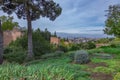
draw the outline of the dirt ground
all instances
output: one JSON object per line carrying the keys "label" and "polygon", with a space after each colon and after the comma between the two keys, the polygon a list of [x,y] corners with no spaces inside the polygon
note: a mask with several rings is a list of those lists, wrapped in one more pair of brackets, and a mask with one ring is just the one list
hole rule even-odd
{"label": "dirt ground", "polygon": [[94,80],[112,80],[113,78],[111,74],[98,73],[92,73],[90,77]]}
{"label": "dirt ground", "polygon": [[105,62],[95,63],[91,62],[87,64],[86,65],[90,68],[95,68],[100,66],[107,67],[108,66]]}
{"label": "dirt ground", "polygon": [[[92,72],[92,73],[90,77],[94,80],[112,80],[113,79],[112,74],[108,74],[96,72]],[[106,63],[102,62],[98,63],[94,63],[90,62],[91,63],[85,64],[90,68],[95,68],[100,66],[107,67],[108,65]],[[90,72],[92,71],[90,70],[86,70]]]}

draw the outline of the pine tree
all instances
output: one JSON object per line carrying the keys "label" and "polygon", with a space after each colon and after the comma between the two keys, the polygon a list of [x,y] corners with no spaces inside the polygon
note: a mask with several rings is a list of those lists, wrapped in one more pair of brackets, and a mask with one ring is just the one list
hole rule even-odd
{"label": "pine tree", "polygon": [[32,21],[39,19],[41,17],[46,17],[53,21],[60,15],[62,10],[61,7],[52,0],[4,0],[0,1],[0,7],[2,7],[2,9],[5,13],[10,14],[12,14],[14,11],[18,17],[18,18],[22,18],[27,20],[28,34],[28,52],[27,59],[31,60],[32,59],[34,58],[33,50],[32,37]]}

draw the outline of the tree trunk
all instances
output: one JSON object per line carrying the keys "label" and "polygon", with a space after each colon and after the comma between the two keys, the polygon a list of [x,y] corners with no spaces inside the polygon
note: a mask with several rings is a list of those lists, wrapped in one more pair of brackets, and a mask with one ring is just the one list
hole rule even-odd
{"label": "tree trunk", "polygon": [[28,9],[27,10],[27,20],[28,32],[28,49],[27,60],[33,60],[34,58],[33,49],[32,36],[32,26],[30,13]]}
{"label": "tree trunk", "polygon": [[1,19],[0,22],[0,64],[4,63],[3,62],[3,33],[1,23]]}

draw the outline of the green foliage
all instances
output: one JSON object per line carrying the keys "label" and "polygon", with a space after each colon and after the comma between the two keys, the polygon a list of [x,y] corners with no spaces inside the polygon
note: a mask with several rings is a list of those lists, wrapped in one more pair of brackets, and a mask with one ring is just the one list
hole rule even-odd
{"label": "green foliage", "polygon": [[4,50],[4,54],[8,54],[12,52],[13,52],[13,47],[5,47]]}
{"label": "green foliage", "polygon": [[27,34],[25,32],[25,35],[20,37],[21,38],[17,38],[17,40],[13,41],[9,44],[10,48],[12,46],[17,47],[21,47],[25,50],[27,50],[27,40],[28,42],[27,38]]}
{"label": "green foliage", "polygon": [[114,77],[114,79],[112,80],[120,80],[120,72],[118,72]]}
{"label": "green foliage", "polygon": [[75,63],[84,64],[89,62],[90,61],[89,56],[87,51],[81,50],[80,51],[76,51],[74,57],[74,61]]}
{"label": "green foliage", "polygon": [[74,61],[74,57],[75,53],[73,52],[68,55],[71,61]]}
{"label": "green foliage", "polygon": [[69,50],[72,51],[79,50],[81,48],[77,45],[79,44],[72,44],[72,45]]}
{"label": "green foliage", "polygon": [[97,67],[91,70],[94,72],[100,72],[108,74],[112,74],[113,75],[118,72],[120,72],[120,65],[119,67],[120,61],[119,62],[120,57],[119,59],[104,59],[96,58],[92,58],[91,60],[92,62],[98,64],[96,63],[101,63],[101,62],[106,64],[106,67],[102,66],[102,65]]}
{"label": "green foliage", "polygon": [[37,31],[40,32],[41,36],[47,41],[50,41],[51,34],[47,29],[47,27],[44,31],[40,31],[40,29],[38,27]]}
{"label": "green foliage", "polygon": [[[6,13],[8,14],[12,14],[14,11],[18,17],[19,18],[28,19],[28,18],[33,21],[34,20],[39,19],[41,17],[46,17],[50,19],[51,20],[55,20],[56,18],[57,17],[61,14],[62,10],[63,9],[59,6],[60,5],[54,2],[55,1],[47,0],[42,1],[40,0],[31,0],[33,1],[25,0],[20,0],[22,1],[17,0],[11,1],[12,0],[9,0],[5,1],[1,1],[0,4],[0,9]],[[27,12],[27,16],[26,14]]]}
{"label": "green foliage", "polygon": [[8,30],[6,29],[12,30],[13,28],[14,27],[15,27],[13,23],[9,21],[5,21],[7,22],[2,23],[2,30]]}
{"label": "green foliage", "polygon": [[60,55],[65,53],[62,51],[55,51],[56,54],[60,54]]}
{"label": "green foliage", "polygon": [[103,38],[99,39],[95,42],[99,44],[100,43],[104,44],[102,43],[108,43],[112,41],[114,39],[112,38]]}
{"label": "green foliage", "polygon": [[57,50],[67,52],[68,50],[67,46],[63,45],[58,45]]}
{"label": "green foliage", "polygon": [[[50,41],[45,40],[44,36],[43,38],[40,31],[41,30],[37,30],[33,31],[33,51],[35,55],[35,58],[39,59],[42,54],[43,56],[43,54],[51,52],[51,46],[49,42]],[[23,50],[27,50],[27,42],[28,42],[27,38],[27,34],[25,33],[23,37],[22,35],[22,37],[17,39],[17,40],[12,42],[10,45],[10,46],[19,47],[17,46],[22,47]]]}
{"label": "green foliage", "polygon": [[112,68],[104,67],[97,67],[92,71],[96,72],[99,72],[109,74],[114,73],[116,71]]}
{"label": "green foliage", "polygon": [[5,16],[1,16],[0,19],[2,22],[2,29],[3,31],[7,30],[11,30],[15,27],[18,27],[19,26],[17,22],[13,22],[13,17],[7,16],[9,17]]}
{"label": "green foliage", "polygon": [[41,56],[42,59],[46,59],[53,58],[57,58],[62,56],[64,52],[60,51],[56,51],[55,53],[48,53]]}
{"label": "green foliage", "polygon": [[115,48],[120,47],[120,38],[116,38],[110,43],[110,47]]}
{"label": "green foliage", "polygon": [[71,51],[73,51],[83,49],[92,49],[96,48],[96,46],[94,42],[90,41],[88,41],[88,42],[76,44],[72,44],[69,49]]}
{"label": "green foliage", "polygon": [[107,59],[112,59],[113,58],[111,54],[101,53],[93,53],[92,56],[92,58],[96,58]]}
{"label": "green foliage", "polygon": [[88,49],[92,49],[96,48],[96,46],[94,42],[91,41],[87,42],[88,46],[87,50]]}
{"label": "green foliage", "polygon": [[119,55],[120,51],[120,47],[114,48],[112,48],[108,46],[108,47],[97,48],[95,49],[88,50],[89,53],[106,53],[115,54]]}
{"label": "green foliage", "polygon": [[45,38],[41,36],[41,32],[37,30],[33,32],[33,50],[36,57],[43,55],[43,54],[51,52],[51,46],[49,42],[50,41],[45,40]]}
{"label": "green foliage", "polygon": [[106,27],[104,31],[106,34],[113,35],[119,37],[120,37],[120,4],[116,4],[118,5],[110,5],[108,10],[106,11],[108,12],[107,15],[107,19],[105,23],[106,25],[105,24]]}
{"label": "green foliage", "polygon": [[[41,17],[46,17],[53,21],[61,14],[62,10],[62,8],[52,0],[41,0],[43,1],[39,0],[16,0],[12,1],[14,0],[6,0],[8,1],[4,0],[6,1],[1,1],[0,4],[0,10],[1,10],[6,13],[8,14],[12,14],[14,11],[15,13],[16,14],[18,18],[26,19],[27,20],[28,30],[28,52],[29,56],[28,54],[27,57],[30,61],[30,58],[33,58],[34,56],[33,51],[34,53],[33,49],[34,45],[33,47],[32,40],[32,25],[31,21],[33,21],[39,19]],[[37,54],[38,56],[38,53]]]}
{"label": "green foliage", "polygon": [[1,77],[0,75],[0,80],[4,80],[17,79],[21,79],[36,80],[44,80],[42,79],[49,80],[63,80],[61,79],[70,80],[92,80],[90,79],[89,79],[90,73],[81,70],[81,66],[79,65],[72,64],[68,64],[68,60],[69,62],[68,58],[62,57],[58,59],[50,59],[41,61],[33,62],[27,66],[15,64],[4,64],[1,66],[0,67],[0,71]]}
{"label": "green foliage", "polygon": [[26,55],[26,50],[25,52],[22,48],[18,47],[8,47],[3,51],[5,51],[4,55],[4,59],[10,62],[13,62],[20,63],[20,64],[24,62]]}
{"label": "green foliage", "polygon": [[96,46],[94,42],[90,41],[88,42],[84,43],[80,43],[79,45],[81,50],[82,49],[92,49],[96,48]]}

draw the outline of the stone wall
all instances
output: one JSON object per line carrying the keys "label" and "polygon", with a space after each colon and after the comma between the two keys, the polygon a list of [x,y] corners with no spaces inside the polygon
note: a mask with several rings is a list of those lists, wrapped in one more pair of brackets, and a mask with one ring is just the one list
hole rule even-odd
{"label": "stone wall", "polygon": [[15,40],[23,35],[21,31],[17,28],[12,29],[14,30],[8,30],[3,32],[3,35],[4,47],[8,45],[13,41],[15,41]]}
{"label": "stone wall", "polygon": [[50,40],[51,44],[56,44],[57,46],[60,42],[60,39],[56,37],[51,37]]}

